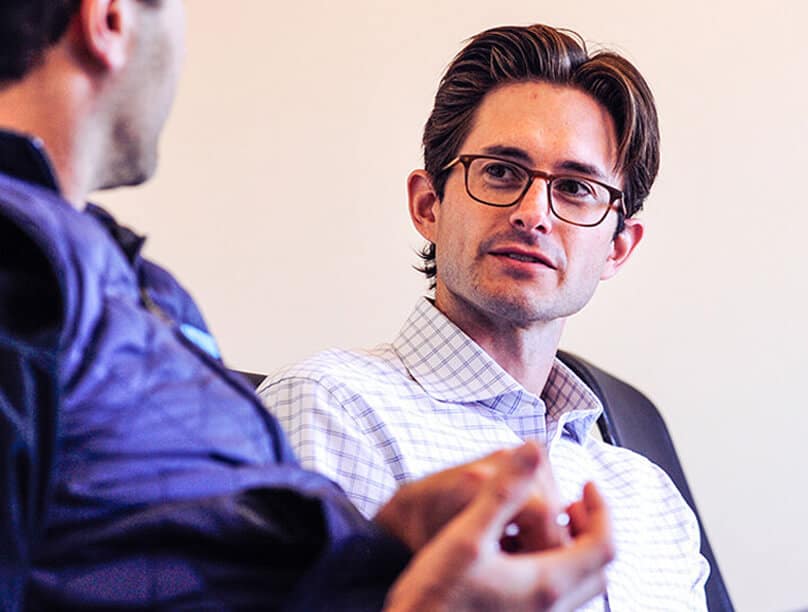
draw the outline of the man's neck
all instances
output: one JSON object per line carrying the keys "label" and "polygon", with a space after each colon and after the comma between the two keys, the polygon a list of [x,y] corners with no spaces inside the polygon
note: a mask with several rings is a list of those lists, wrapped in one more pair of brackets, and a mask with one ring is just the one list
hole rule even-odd
{"label": "man's neck", "polygon": [[51,63],[36,68],[20,82],[13,83],[0,90],[0,127],[39,138],[42,142],[47,153],[57,179],[62,197],[77,207],[82,207],[95,182],[95,152],[99,149],[91,136],[94,132],[86,119],[86,108],[82,108],[80,100],[87,100],[86,90],[90,85],[81,79],[73,77],[69,72],[50,69]]}
{"label": "man's neck", "polygon": [[536,395],[541,395],[550,373],[563,329],[565,319],[559,319],[547,322],[532,322],[527,325],[520,325],[497,317],[489,316],[473,308],[460,308],[448,306],[436,298],[435,306],[494,359],[500,366],[527,390]]}

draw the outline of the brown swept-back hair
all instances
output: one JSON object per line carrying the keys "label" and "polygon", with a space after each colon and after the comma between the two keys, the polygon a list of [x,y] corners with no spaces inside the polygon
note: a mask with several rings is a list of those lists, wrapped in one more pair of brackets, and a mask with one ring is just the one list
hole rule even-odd
{"label": "brown swept-back hair", "polygon": [[[473,37],[454,59],[440,82],[432,111],[425,126],[423,140],[425,167],[439,200],[443,199],[447,175],[443,168],[457,156],[472,126],[476,111],[487,93],[502,85],[521,82],[538,81],[573,87],[590,95],[606,109],[614,122],[618,142],[616,170],[624,175],[623,202],[628,218],[640,210],[656,176],[659,164],[659,133],[656,109],[650,88],[638,70],[627,60],[616,53],[602,50],[590,54],[582,38],[573,32],[537,24],[529,26],[505,26],[487,30]],[[427,243],[419,254],[423,262],[418,269],[424,273],[434,289],[437,272],[434,243]],[[618,219],[617,233],[623,229],[623,214]]]}

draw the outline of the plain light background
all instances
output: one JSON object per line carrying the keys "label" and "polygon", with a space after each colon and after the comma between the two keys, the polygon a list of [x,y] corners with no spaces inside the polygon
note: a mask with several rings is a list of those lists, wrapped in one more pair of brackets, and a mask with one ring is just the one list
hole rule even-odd
{"label": "plain light background", "polygon": [[639,386],[659,405],[669,425],[734,600],[741,611],[794,610],[808,606],[808,492],[806,391],[808,192],[808,86],[807,1],[781,0],[744,6],[735,2],[614,0],[610,2],[372,1],[231,2],[190,2],[186,73],[161,146],[161,170],[149,186],[97,195],[123,221],[148,235],[147,252],[175,272],[198,298],[231,366],[266,372],[328,346],[367,346],[391,339],[426,284],[412,268],[420,241],[406,213],[405,177],[421,164],[420,137],[441,72],[468,36],[494,25],[542,22],[577,30],[589,41],[621,51],[641,69],[656,94],[662,129],[662,170],[643,214],[648,231],[632,262],[616,278],[603,284],[589,307],[570,320],[562,345]]}

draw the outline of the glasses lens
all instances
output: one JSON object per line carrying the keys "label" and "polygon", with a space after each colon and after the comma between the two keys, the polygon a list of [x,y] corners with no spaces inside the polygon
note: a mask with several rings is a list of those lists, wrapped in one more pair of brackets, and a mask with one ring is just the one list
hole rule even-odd
{"label": "glasses lens", "polygon": [[468,166],[467,182],[468,190],[473,197],[487,203],[497,205],[509,205],[513,203],[521,196],[524,189],[529,180],[529,175],[522,167],[501,160],[485,158],[475,158]]}
{"label": "glasses lens", "polygon": [[559,217],[573,223],[588,224],[600,222],[611,204],[611,197],[609,192],[604,186],[581,177],[569,176],[559,176],[554,178],[551,184],[551,191],[554,210]]}

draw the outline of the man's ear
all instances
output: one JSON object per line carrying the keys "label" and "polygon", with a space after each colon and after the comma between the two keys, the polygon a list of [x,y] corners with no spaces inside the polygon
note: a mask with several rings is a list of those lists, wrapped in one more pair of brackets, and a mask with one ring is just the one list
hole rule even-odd
{"label": "man's ear", "polygon": [[439,211],[438,206],[440,202],[428,174],[425,170],[415,170],[408,176],[407,185],[410,216],[417,231],[427,240],[434,243],[436,234],[436,224]]}
{"label": "man's ear", "polygon": [[75,18],[76,34],[81,42],[88,57],[103,69],[116,71],[124,66],[128,58],[135,17],[132,4],[133,0],[81,0],[80,8]]}
{"label": "man's ear", "polygon": [[605,280],[613,277],[628,260],[633,251],[641,240],[644,234],[644,226],[641,220],[632,218],[624,219],[624,226],[622,230],[613,240],[611,245],[611,249],[601,274],[601,280]]}

